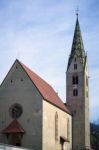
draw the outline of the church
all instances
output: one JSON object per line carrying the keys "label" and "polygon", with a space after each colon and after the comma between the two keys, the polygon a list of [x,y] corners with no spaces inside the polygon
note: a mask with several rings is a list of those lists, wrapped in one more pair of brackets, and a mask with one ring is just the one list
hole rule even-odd
{"label": "church", "polygon": [[82,37],[79,23],[78,14],[77,15],[76,24],[74,34],[71,50],[71,53],[69,57],[68,62],[66,73],[66,103],[63,102],[53,88],[43,79],[35,73],[24,64],[20,61],[16,59],[14,63],[4,79],[0,86],[0,143],[7,144],[19,147],[35,150],[90,150],[90,135],[89,112],[89,98],[88,75],[88,69],[87,56],[85,52]]}

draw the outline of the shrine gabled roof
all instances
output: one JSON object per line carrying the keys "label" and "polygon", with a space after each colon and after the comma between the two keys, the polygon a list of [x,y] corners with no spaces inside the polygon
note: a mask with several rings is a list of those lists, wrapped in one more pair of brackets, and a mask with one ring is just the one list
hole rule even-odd
{"label": "shrine gabled roof", "polygon": [[3,133],[7,134],[10,133],[25,133],[25,131],[18,121],[16,120],[12,121],[3,131]]}
{"label": "shrine gabled roof", "polygon": [[69,114],[71,114],[69,110],[65,105],[57,94],[51,86],[39,76],[28,68],[27,66],[22,63],[18,60],[17,60],[20,64],[31,80],[34,84],[35,86],[38,90],[44,99],[45,100],[52,104],[61,109]]}

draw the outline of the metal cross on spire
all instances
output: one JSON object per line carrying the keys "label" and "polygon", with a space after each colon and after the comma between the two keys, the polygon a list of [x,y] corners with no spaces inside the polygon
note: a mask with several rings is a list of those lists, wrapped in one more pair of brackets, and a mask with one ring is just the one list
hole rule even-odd
{"label": "metal cross on spire", "polygon": [[76,12],[77,18],[79,14],[79,10],[77,6]]}

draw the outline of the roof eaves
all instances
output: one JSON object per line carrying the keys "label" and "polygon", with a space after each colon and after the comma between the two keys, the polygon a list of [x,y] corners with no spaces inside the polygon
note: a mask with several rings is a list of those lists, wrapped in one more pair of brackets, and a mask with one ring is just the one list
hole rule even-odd
{"label": "roof eaves", "polygon": [[[64,109],[63,109],[57,105],[46,99],[42,99],[53,105],[53,106],[56,106],[58,108],[72,116],[71,112],[69,111],[69,108],[68,111]],[[64,106],[66,106],[64,105]],[[64,104],[64,103],[63,103]]]}

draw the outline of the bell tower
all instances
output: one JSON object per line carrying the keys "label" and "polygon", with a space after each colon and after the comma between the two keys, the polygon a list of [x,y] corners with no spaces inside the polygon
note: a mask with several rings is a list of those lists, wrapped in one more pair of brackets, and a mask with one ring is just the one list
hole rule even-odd
{"label": "bell tower", "polygon": [[72,46],[71,51],[71,53],[69,57],[67,69],[66,74],[66,86],[67,92],[66,90],[67,100],[67,104],[70,109],[72,113],[73,118],[72,123],[73,121],[73,130],[72,128],[73,136],[72,134],[73,142],[73,150],[89,150],[90,148],[90,132],[89,113],[89,94],[88,75],[88,71],[87,56],[85,53],[83,42],[82,38],[81,33],[78,16],[78,12],[77,15],[76,24],[75,28]]}

